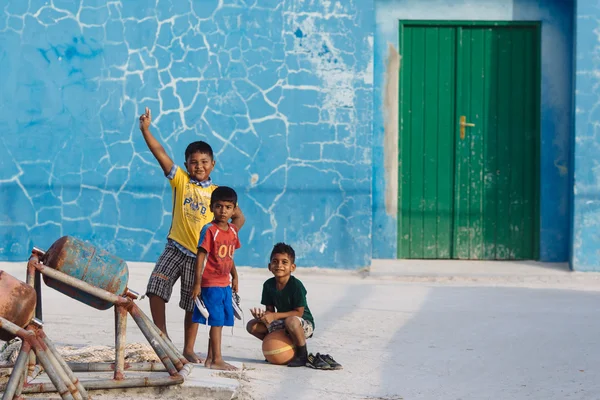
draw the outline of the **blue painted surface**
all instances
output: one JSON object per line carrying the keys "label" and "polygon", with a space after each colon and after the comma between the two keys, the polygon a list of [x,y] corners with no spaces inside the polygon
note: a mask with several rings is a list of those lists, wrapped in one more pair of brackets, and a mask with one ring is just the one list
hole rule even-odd
{"label": "blue painted surface", "polygon": [[[385,144],[383,105],[389,42],[397,49],[398,37],[398,20],[469,20],[542,21],[542,50],[541,171],[541,207],[540,260],[551,262],[568,261],[570,239],[569,234],[570,211],[569,206],[569,168],[571,151],[572,105],[573,45],[573,2],[565,0],[481,0],[477,1],[457,0],[375,0],[376,19],[374,73],[373,165],[374,169],[373,192],[373,258],[397,258],[397,212],[386,212],[385,202],[386,190],[397,196],[397,184],[389,180],[389,172],[384,169]],[[579,33],[590,45],[586,57],[591,58],[593,54],[592,45],[597,45],[597,36],[593,31],[597,26],[588,21],[587,31]],[[592,165],[588,163],[581,170],[595,181],[595,175],[590,173]],[[595,6],[587,3],[586,7],[594,17],[599,16]],[[593,105],[597,104],[598,97],[593,95]],[[594,219],[594,228],[600,224]],[[584,88],[591,89],[589,82]],[[592,136],[587,129],[586,134]]]}
{"label": "blue painted surface", "polygon": [[264,267],[273,242],[284,240],[296,247],[299,265],[352,268],[369,265],[371,257],[371,156],[373,25],[373,1],[365,0],[339,2],[250,0],[188,1],[80,1],[0,0],[0,184],[0,260],[24,260],[33,246],[46,247],[64,234],[87,240],[128,260],[155,261],[163,248],[170,222],[171,198],[169,186],[138,131],[137,118],[145,106],[153,108],[154,131],[178,164],[182,165],[185,146],[193,140],[206,139],[215,149],[217,165],[213,178],[216,183],[236,188],[248,222],[240,233],[244,248],[236,255],[238,264]]}
{"label": "blue painted surface", "polygon": [[600,115],[599,111],[600,99],[599,79],[600,61],[598,54],[598,33],[600,12],[597,2],[577,1],[576,22],[577,29],[576,42],[576,106],[574,149],[574,184],[572,193],[573,215],[573,229],[571,265],[574,270],[583,271],[600,271],[600,172],[599,167],[600,137],[597,133],[600,125]]}

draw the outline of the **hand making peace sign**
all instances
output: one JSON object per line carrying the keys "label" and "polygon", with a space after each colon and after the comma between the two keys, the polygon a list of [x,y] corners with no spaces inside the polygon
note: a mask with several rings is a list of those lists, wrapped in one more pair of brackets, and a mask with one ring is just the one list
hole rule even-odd
{"label": "hand making peace sign", "polygon": [[147,106],[145,109],[145,113],[141,115],[139,119],[140,123],[139,127],[142,132],[146,131],[149,129],[151,122],[151,112],[150,110]]}

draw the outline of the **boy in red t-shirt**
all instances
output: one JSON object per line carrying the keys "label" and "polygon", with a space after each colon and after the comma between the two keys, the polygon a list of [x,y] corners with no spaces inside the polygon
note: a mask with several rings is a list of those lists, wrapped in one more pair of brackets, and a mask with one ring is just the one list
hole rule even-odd
{"label": "boy in red t-shirt", "polygon": [[[210,209],[214,215],[214,220],[203,227],[200,236],[195,267],[195,277],[192,292],[192,299],[200,297],[209,313],[207,324],[211,326],[209,337],[208,352],[205,364],[207,368],[223,370],[233,370],[238,369],[223,361],[221,349],[222,326],[233,326],[234,320],[234,315],[232,303],[232,290],[237,293],[238,287],[238,278],[233,259],[234,251],[241,246],[237,233],[237,228],[228,222],[235,211],[237,203],[237,194],[232,188],[221,186],[212,191]],[[197,307],[194,307],[192,321],[203,324],[207,322],[201,314]],[[230,287],[230,274],[232,278]]]}

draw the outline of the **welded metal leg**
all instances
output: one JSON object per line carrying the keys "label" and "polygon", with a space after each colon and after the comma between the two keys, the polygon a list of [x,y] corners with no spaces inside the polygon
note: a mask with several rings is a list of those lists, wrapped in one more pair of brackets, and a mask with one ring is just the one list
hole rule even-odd
{"label": "welded metal leg", "polygon": [[163,347],[159,342],[159,341],[152,333],[150,329],[141,318],[138,313],[132,312],[132,317],[144,335],[165,367],[170,375],[176,375],[178,372],[170,358]]}
{"label": "welded metal leg", "polygon": [[[60,356],[57,356],[49,347],[45,349],[47,357],[53,365],[57,374],[60,378],[65,384],[67,388],[75,400],[83,400],[83,396],[80,394],[78,389],[73,382],[71,378],[61,364],[59,360]],[[41,342],[44,340],[40,338]]]}
{"label": "welded metal leg", "polygon": [[9,380],[3,394],[2,400],[11,400],[14,398],[17,391],[20,385],[20,381],[24,375],[27,371],[27,363],[29,359],[29,353],[31,349],[30,345],[25,341],[22,346]]}
{"label": "welded metal leg", "polygon": [[[58,363],[60,368],[64,371],[67,377],[75,387],[77,392],[83,400],[88,399],[88,395],[85,389],[79,380],[75,375],[68,365],[60,355],[57,350],[53,342],[47,337],[43,331],[39,331],[38,335],[39,334],[44,342],[48,348],[49,352],[51,352]],[[75,395],[74,393],[74,397],[77,398]]]}
{"label": "welded metal leg", "polygon": [[114,380],[120,380],[124,379],[125,360],[124,362],[125,354],[126,335],[127,319],[127,311],[124,307],[118,306],[114,306],[115,320],[115,361]]}
{"label": "welded metal leg", "polygon": [[69,389],[68,389],[65,381],[61,377],[55,367],[52,361],[48,356],[46,352],[43,347],[37,339],[33,339],[34,342],[33,346],[37,356],[45,371],[54,386],[62,398],[64,400],[75,400]]}
{"label": "welded metal leg", "polygon": [[31,351],[29,357],[28,366],[28,370],[27,372],[28,376],[32,377],[33,378],[34,371],[36,370],[36,366],[39,370],[39,366],[37,365],[37,361],[36,357],[35,352]]}
{"label": "welded metal leg", "polygon": [[150,332],[158,342],[163,348],[168,356],[175,367],[177,371],[180,371],[187,362],[185,363],[182,361],[183,355],[181,355],[169,339],[164,337],[159,334],[160,330],[154,324],[143,312],[138,306],[134,304],[132,308],[131,306],[130,312],[133,317],[134,313],[140,320],[144,322]]}
{"label": "welded metal leg", "polygon": [[36,301],[35,317],[38,319],[43,321],[42,308],[42,301],[41,278],[41,273],[37,270],[35,270],[34,284],[34,288],[37,296]]}
{"label": "welded metal leg", "polygon": [[17,389],[15,393],[15,399],[17,399],[21,398],[22,391],[25,383],[26,383],[27,379],[27,371],[26,368],[23,374],[22,372]]}
{"label": "welded metal leg", "polygon": [[[190,363],[183,355],[175,346],[172,342],[150,319],[137,305],[134,307],[138,308],[140,317],[141,317],[154,334],[158,336],[163,340],[170,351],[171,355],[180,360],[183,365]],[[171,359],[178,370],[182,369],[176,365],[175,360]]]}
{"label": "welded metal leg", "polygon": [[[35,315],[37,318],[37,309],[39,303],[40,312],[41,316],[41,284],[39,290],[39,296],[37,292],[36,277],[39,282],[41,279],[41,274],[35,268],[31,263],[27,263],[27,268],[26,283],[30,286],[36,290],[36,310]],[[28,373],[32,372],[34,367],[37,363],[36,354],[32,351],[30,354]],[[30,259],[33,258],[38,259],[38,257],[33,251]]]}
{"label": "welded metal leg", "polygon": [[[113,372],[115,369],[115,363],[106,362],[108,363],[94,362],[86,363],[84,362],[71,362],[67,364],[73,372]],[[164,365],[160,362],[151,361],[153,362],[149,362],[129,363],[125,364],[125,371],[141,371],[162,372],[166,372]]]}
{"label": "welded metal leg", "polygon": [[[119,381],[111,379],[106,379],[83,381],[82,383],[87,390],[111,389],[122,388],[149,387],[164,386],[168,386],[180,384],[184,382],[184,375],[177,374],[174,376],[166,376],[151,378],[145,377],[124,379]],[[24,389],[23,393],[27,394],[32,393],[40,393],[55,392],[56,390],[54,386],[50,383],[37,383],[35,384],[27,385]]]}

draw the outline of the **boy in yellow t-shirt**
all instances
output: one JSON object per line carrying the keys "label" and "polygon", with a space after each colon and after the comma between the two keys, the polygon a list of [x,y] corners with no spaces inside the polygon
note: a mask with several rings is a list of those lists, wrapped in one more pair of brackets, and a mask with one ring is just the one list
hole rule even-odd
{"label": "boy in yellow t-shirt", "polygon": [[[172,188],[173,202],[172,221],[165,249],[159,258],[149,280],[146,293],[149,298],[153,322],[167,335],[165,309],[172,292],[173,285],[181,276],[181,297],[179,305],[185,311],[184,328],[184,346],[183,355],[191,362],[198,363],[202,361],[193,350],[199,324],[192,321],[194,303],[191,295],[194,278],[194,270],[196,259],[196,251],[201,229],[213,220],[213,214],[209,207],[212,192],[218,187],[212,183],[210,175],[215,165],[212,148],[206,142],[199,141],[189,144],[185,152],[185,164],[187,173],[174,163],[162,146],[150,132],[151,112],[147,107],[144,114],[140,116],[140,129],[148,147],[160,165]],[[230,221],[239,230],[246,221],[238,205]]]}

